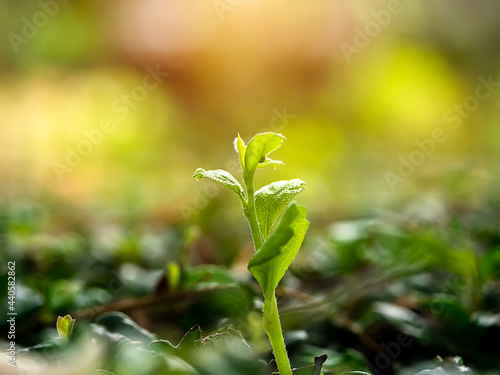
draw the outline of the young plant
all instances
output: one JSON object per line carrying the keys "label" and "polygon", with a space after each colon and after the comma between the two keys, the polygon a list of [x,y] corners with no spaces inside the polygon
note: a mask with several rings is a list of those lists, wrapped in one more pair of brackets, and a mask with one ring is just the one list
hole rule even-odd
{"label": "young plant", "polygon": [[[206,171],[200,168],[193,174],[194,179],[207,178],[235,192],[242,204],[244,214],[248,221],[256,252],[248,263],[248,269],[257,280],[261,287],[264,295],[263,318],[263,327],[270,340],[280,375],[291,375],[292,372],[285,345],[277,307],[275,291],[281,279],[297,254],[305,236],[309,223],[306,219],[306,208],[291,201],[294,196],[306,188],[306,183],[298,179],[275,182],[263,187],[255,192],[254,177],[256,170],[262,167],[283,165],[282,161],[272,160],[267,156],[281,146],[285,139],[283,135],[271,132],[256,134],[246,146],[239,134],[234,143],[235,149],[238,154],[242,171],[243,183],[243,188],[238,180],[225,170],[216,170]],[[285,211],[278,225],[273,229],[274,224],[284,209]]]}
{"label": "young plant", "polygon": [[64,342],[68,342],[73,332],[73,328],[76,321],[76,319],[73,319],[70,315],[66,315],[65,317],[58,316],[56,324],[56,328],[59,336],[62,340]]}

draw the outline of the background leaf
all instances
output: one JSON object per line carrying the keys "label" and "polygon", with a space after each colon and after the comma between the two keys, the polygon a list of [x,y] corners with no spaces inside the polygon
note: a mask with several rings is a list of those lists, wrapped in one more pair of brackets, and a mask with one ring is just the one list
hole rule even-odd
{"label": "background leaf", "polygon": [[153,350],[159,353],[166,353],[171,354],[179,350],[184,351],[194,348],[196,340],[201,339],[201,329],[197,324],[184,335],[177,345],[172,344],[169,340],[158,340],[152,341],[149,345]]}
{"label": "background leaf", "polygon": [[283,210],[290,202],[292,198],[306,188],[306,183],[298,178],[290,181],[278,181],[265,186],[257,191],[255,195],[257,215],[259,226],[264,238],[267,238],[275,221]]}
{"label": "background leaf", "polygon": [[105,327],[108,332],[120,334],[134,341],[139,341],[146,345],[156,340],[155,335],[140,326],[131,319],[131,318],[124,314],[119,312],[114,312],[101,315],[95,320],[95,324]]}

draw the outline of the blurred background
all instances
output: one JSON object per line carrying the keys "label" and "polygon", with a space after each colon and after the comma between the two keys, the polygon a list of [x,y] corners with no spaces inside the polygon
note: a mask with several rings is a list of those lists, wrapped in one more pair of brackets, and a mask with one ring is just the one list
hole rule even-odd
{"label": "blurred background", "polygon": [[[498,283],[500,260],[499,196],[500,82],[500,4],[486,0],[398,1],[296,1],[164,0],[78,1],[46,0],[25,2],[2,0],[0,56],[0,250],[5,259],[18,259],[19,300],[25,299],[26,320],[35,317],[19,344],[34,345],[56,315],[102,305],[124,297],[149,295],[166,288],[165,268],[173,264],[186,271],[195,266],[229,267],[229,280],[250,283],[246,263],[253,252],[246,224],[234,196],[207,181],[196,182],[190,178],[197,168],[228,170],[240,178],[232,141],[238,133],[247,141],[257,132],[276,131],[286,136],[285,145],[272,156],[286,163],[284,167],[263,169],[257,177],[258,187],[279,179],[303,178],[309,188],[296,199],[307,206],[311,229],[287,285],[336,304],[322,307],[360,326],[355,329],[334,319],[330,331],[347,335],[345,340],[319,338],[317,346],[343,352],[352,347],[369,359],[378,353],[366,340],[379,344],[399,331],[408,332],[390,309],[373,303],[386,303],[417,315],[419,307],[445,299],[455,313],[423,316],[439,323],[426,326],[432,338],[427,341],[411,329],[420,346],[400,359],[408,365],[438,355],[461,355],[472,365],[489,371],[500,364],[493,354],[476,354],[473,345],[484,345],[499,327],[500,297]],[[175,312],[164,322],[130,310],[134,319],[155,332],[173,332],[177,336],[201,319],[197,314],[181,321]],[[285,327],[300,329],[301,310],[285,300],[291,312],[284,315]],[[248,314],[260,311],[249,303],[248,311],[231,312],[248,323]],[[477,327],[484,335],[464,344]],[[326,322],[308,317],[315,330]],[[449,292],[449,283],[459,283],[461,292]],[[206,326],[213,327],[217,319],[207,319]],[[377,292],[364,290],[364,285],[373,285]],[[478,319],[479,311],[491,318]],[[222,307],[219,316],[230,314]]]}
{"label": "blurred background", "polygon": [[[300,176],[309,183],[309,190],[301,198],[316,217],[314,222],[356,214],[378,208],[399,207],[410,198],[438,197],[442,204],[481,205],[494,189],[499,92],[495,92],[463,115],[463,125],[454,131],[454,121],[445,120],[445,113],[474,93],[480,77],[496,79],[498,70],[496,6],[489,1],[471,2],[398,2],[397,13],[390,13],[387,23],[379,21],[389,9],[386,2],[315,2],[310,4],[254,1],[233,5],[215,1],[206,3],[146,0],[111,2],[70,2],[60,5],[5,1],[3,30],[7,37],[2,46],[2,82],[1,89],[2,195],[5,200],[19,198],[31,202],[46,203],[49,196],[105,218],[109,215],[131,218],[137,216],[182,223],[181,203],[192,204],[193,190],[202,189],[190,180],[191,172],[202,164],[206,168],[222,167],[236,156],[229,145],[238,132],[245,140],[265,128],[281,132],[289,139],[279,155],[288,167],[262,173],[262,181]],[[389,184],[384,172],[397,173],[400,155],[407,159],[416,148],[415,141],[429,138],[435,128],[443,128],[447,139],[406,179]],[[87,139],[82,132],[98,129],[103,120],[109,120],[112,128],[98,145],[79,151],[77,146]],[[68,148],[81,155],[74,168],[67,164]],[[151,71],[161,71],[160,82],[142,82]]]}

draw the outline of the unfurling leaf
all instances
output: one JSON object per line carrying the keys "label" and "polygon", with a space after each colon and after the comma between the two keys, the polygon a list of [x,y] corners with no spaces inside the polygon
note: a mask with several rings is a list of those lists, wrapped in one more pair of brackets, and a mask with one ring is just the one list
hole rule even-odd
{"label": "unfurling leaf", "polygon": [[294,196],[304,190],[307,186],[305,182],[299,179],[295,179],[288,181],[280,181],[272,183],[258,190],[255,194],[255,198],[258,222],[260,230],[266,240],[269,235],[272,227],[278,217]]}
{"label": "unfurling leaf", "polygon": [[197,181],[201,178],[207,178],[231,190],[236,193],[242,202],[246,201],[245,200],[245,193],[243,189],[237,179],[228,172],[220,169],[216,170],[205,171],[204,169],[200,168],[195,171],[193,176]]}
{"label": "unfurling leaf", "polygon": [[271,235],[250,261],[248,265],[249,270],[259,283],[264,293],[273,293],[288,268],[296,256],[302,243],[309,225],[309,223],[306,218],[306,208],[293,202],[289,206],[275,231]]}
{"label": "unfurling leaf", "polygon": [[74,325],[76,321],[76,320],[71,317],[70,315],[66,315],[65,317],[58,316],[56,326],[58,334],[63,341],[66,342],[68,341],[72,334]]}
{"label": "unfurling leaf", "polygon": [[244,170],[248,176],[252,175],[258,167],[264,167],[272,164],[276,166],[284,163],[267,158],[268,155],[280,147],[286,138],[282,135],[277,133],[268,132],[266,133],[260,133],[255,135],[250,141],[246,147],[245,153]]}

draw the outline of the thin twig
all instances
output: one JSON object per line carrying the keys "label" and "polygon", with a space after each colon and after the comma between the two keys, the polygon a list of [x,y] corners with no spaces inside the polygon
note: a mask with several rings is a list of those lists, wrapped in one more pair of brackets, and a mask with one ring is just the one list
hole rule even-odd
{"label": "thin twig", "polygon": [[230,289],[226,286],[217,286],[197,291],[186,291],[174,293],[165,293],[158,295],[122,299],[110,303],[106,305],[98,306],[84,310],[75,312],[70,315],[76,318],[92,318],[107,312],[118,311],[126,312],[131,310],[140,309],[147,309],[158,308],[158,306],[167,306],[173,303],[186,300],[196,299],[206,295],[208,292]]}

